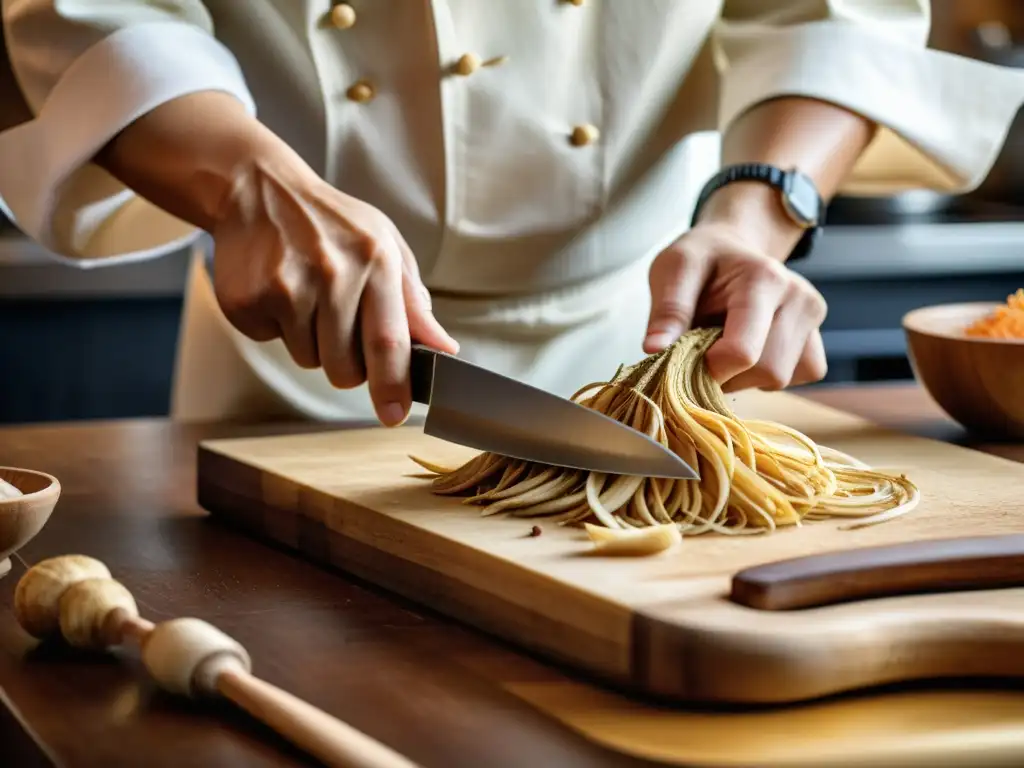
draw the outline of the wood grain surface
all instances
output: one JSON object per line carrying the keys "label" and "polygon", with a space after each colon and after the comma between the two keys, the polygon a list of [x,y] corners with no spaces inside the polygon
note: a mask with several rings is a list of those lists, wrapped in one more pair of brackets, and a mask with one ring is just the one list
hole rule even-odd
{"label": "wood grain surface", "polygon": [[[333,429],[330,425],[216,424],[183,427],[156,420],[0,428],[0,463],[48,471],[60,479],[64,491],[53,518],[16,560],[14,575],[0,582],[0,738],[3,765],[21,768],[237,766],[247,768],[289,768],[310,763],[250,720],[217,706],[194,707],[159,694],[140,674],[136,657],[95,658],[36,647],[17,627],[10,609],[14,583],[25,567],[46,557],[78,551],[101,558],[133,592],[150,618],[193,615],[213,622],[246,645],[260,675],[389,744],[427,768],[554,766],[561,768],[628,768],[659,765],[780,768],[1017,766],[1024,763],[1024,696],[1013,683],[945,682],[933,687],[899,685],[882,692],[852,694],[802,705],[751,710],[649,706],[594,685],[591,681],[334,570],[317,567],[279,547],[269,547],[211,522],[195,503],[195,455],[198,440]],[[1024,461],[1024,445],[977,442],[949,420],[914,386],[820,388],[807,396],[912,433]]]}
{"label": "wood grain surface", "polygon": [[0,428],[0,464],[28,467],[51,473],[62,482],[62,498],[45,529],[17,555],[11,575],[0,581],[0,757],[2,768],[53,766],[63,768],[276,768],[316,764],[234,707],[182,701],[161,693],[146,677],[138,655],[129,651],[98,657],[35,644],[17,625],[12,608],[15,583],[30,565],[48,557],[77,552],[101,559],[135,596],[144,615],[153,621],[191,615],[211,622],[247,647],[260,677],[306,700],[429,768],[521,768],[525,765],[630,768],[646,764],[578,734],[524,701],[504,686],[561,679],[558,673],[477,634],[366,584],[322,569],[211,522],[195,501],[196,443],[203,438],[324,430],[324,424],[223,424],[179,426],[160,420],[132,420],[101,423]]}
{"label": "wood grain surface", "polygon": [[783,613],[758,611],[729,600],[730,580],[738,570],[782,559],[887,544],[953,537],[1024,532],[1018,492],[1024,473],[1021,465],[938,442],[885,431],[860,419],[787,394],[744,393],[733,404],[741,415],[779,421],[876,466],[907,473],[921,488],[924,501],[915,512],[885,525],[843,531],[836,522],[814,523],[758,537],[703,536],[686,539],[682,547],[658,557],[628,559],[589,557],[590,545],[580,530],[543,524],[540,538],[527,535],[534,521],[488,516],[449,498],[434,496],[425,482],[407,477],[416,470],[409,453],[452,465],[474,452],[427,437],[419,427],[211,442],[201,445],[198,473],[199,504],[225,520],[290,547],[317,562],[331,564],[552,659],[584,670],[621,689],[681,702],[777,703],[805,700],[867,686],[946,676],[1014,676],[1024,674],[1024,657],[1009,649],[1024,638],[1024,615],[1016,609],[1024,590],[999,590],[892,597]]}

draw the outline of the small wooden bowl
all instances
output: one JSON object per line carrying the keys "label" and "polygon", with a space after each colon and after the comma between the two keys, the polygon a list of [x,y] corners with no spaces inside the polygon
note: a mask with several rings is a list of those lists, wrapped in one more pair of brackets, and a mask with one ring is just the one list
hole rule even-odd
{"label": "small wooden bowl", "polygon": [[10,556],[36,536],[50,518],[60,496],[61,487],[56,477],[40,472],[10,467],[0,467],[0,478],[17,488],[24,495],[10,499],[0,499],[0,578],[7,574],[11,567]]}
{"label": "small wooden bowl", "polygon": [[909,356],[916,378],[946,413],[968,430],[980,436],[1002,439],[1024,439],[1024,340],[971,338],[963,334],[970,324],[994,311],[999,303],[963,303],[926,307],[912,311],[904,316],[902,323],[907,339]]}

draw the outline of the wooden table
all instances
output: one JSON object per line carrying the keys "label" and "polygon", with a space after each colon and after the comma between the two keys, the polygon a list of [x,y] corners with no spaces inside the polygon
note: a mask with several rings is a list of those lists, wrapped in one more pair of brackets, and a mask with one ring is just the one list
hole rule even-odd
{"label": "wooden table", "polygon": [[[542,715],[502,689],[498,682],[556,680],[564,674],[500,643],[342,575],[323,570],[208,521],[194,501],[194,460],[198,439],[326,428],[322,425],[217,425],[182,427],[154,420],[0,428],[0,464],[34,468],[55,474],[63,484],[63,496],[49,525],[23,552],[10,577],[0,582],[0,750],[3,766],[212,766],[277,766],[307,764],[306,760],[272,735],[225,707],[201,709],[166,698],[148,683],[135,658],[73,658],[66,654],[39,654],[17,626],[10,607],[15,582],[28,564],[49,556],[79,551],[102,559],[133,592],[145,617],[155,620],[191,614],[212,622],[242,642],[252,653],[257,673],[394,747],[427,768],[554,766],[636,766],[642,763],[602,749]],[[807,393],[811,398],[909,432],[970,445],[970,441],[916,386],[835,387]],[[978,445],[980,449],[1024,462],[1024,445]]]}

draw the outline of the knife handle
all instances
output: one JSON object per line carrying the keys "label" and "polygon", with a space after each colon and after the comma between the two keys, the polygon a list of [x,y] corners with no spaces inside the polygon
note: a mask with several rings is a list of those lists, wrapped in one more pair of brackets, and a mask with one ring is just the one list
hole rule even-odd
{"label": "knife handle", "polygon": [[919,593],[1024,586],[1024,534],[932,540],[856,549],[783,560],[745,569],[732,576],[731,601],[751,608],[773,611],[815,607],[849,601]]}

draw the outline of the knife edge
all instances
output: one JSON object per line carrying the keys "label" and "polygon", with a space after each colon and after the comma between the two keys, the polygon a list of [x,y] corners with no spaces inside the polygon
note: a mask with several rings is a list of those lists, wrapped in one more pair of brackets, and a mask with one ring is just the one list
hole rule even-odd
{"label": "knife edge", "polygon": [[[429,406],[423,431],[439,439],[517,459],[573,469],[611,474],[691,480],[700,480],[699,472],[671,450],[646,434],[591,408],[422,345],[413,345],[410,366],[410,382],[414,401]],[[466,380],[466,372],[456,375],[455,371],[469,372],[471,382],[475,376],[500,391],[513,387],[517,395],[525,393],[538,399],[539,413],[559,413],[558,418],[580,420],[591,441],[578,443],[564,438],[551,440],[533,432],[508,415],[504,400],[494,404],[506,417],[495,417],[491,410],[469,407],[470,417],[460,394],[455,403],[449,391],[442,399],[444,403],[433,403],[438,366],[443,358],[446,362],[446,380],[451,388],[453,378]],[[603,445],[615,445],[624,442],[627,450],[602,449]],[[480,390],[479,386],[464,395],[468,398]],[[575,458],[569,461],[565,454],[573,454]]]}

